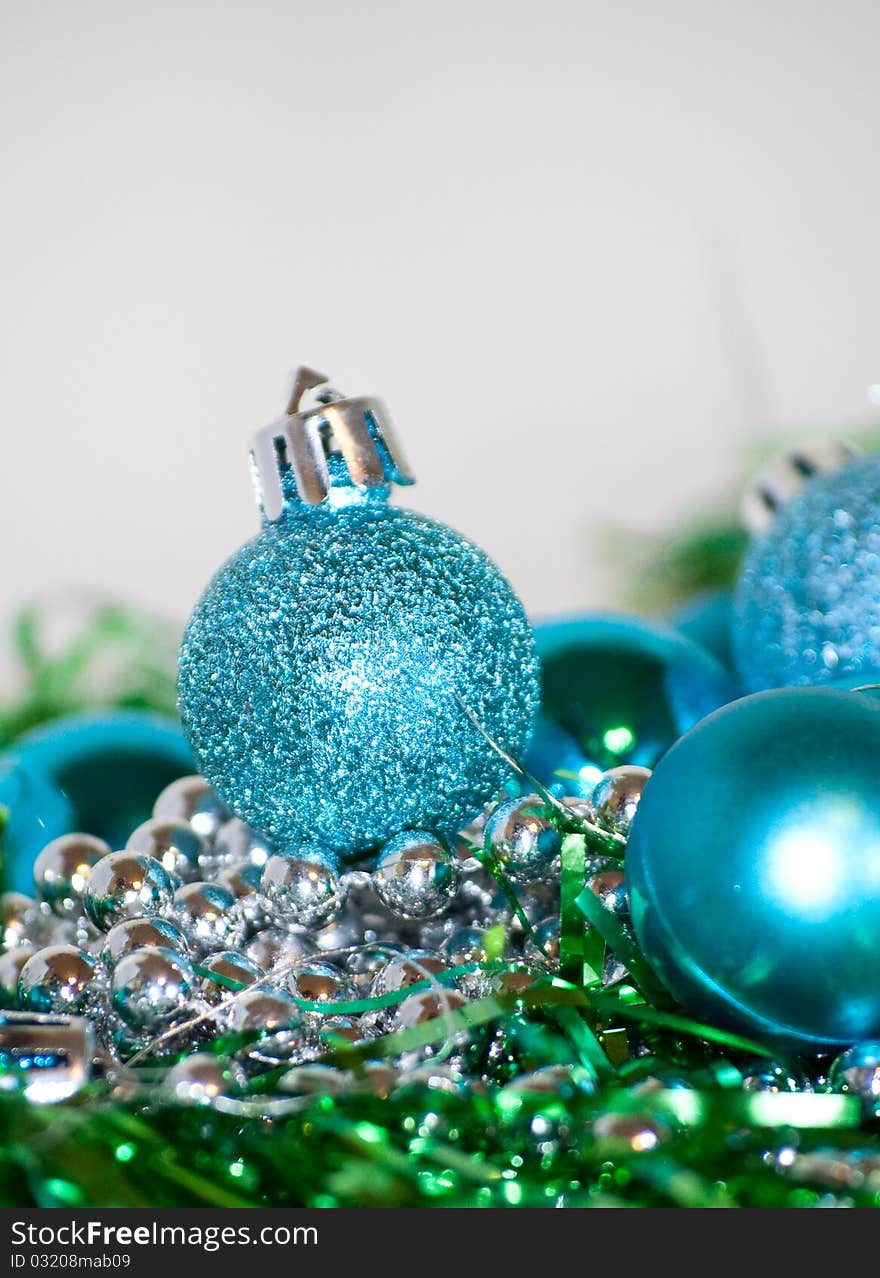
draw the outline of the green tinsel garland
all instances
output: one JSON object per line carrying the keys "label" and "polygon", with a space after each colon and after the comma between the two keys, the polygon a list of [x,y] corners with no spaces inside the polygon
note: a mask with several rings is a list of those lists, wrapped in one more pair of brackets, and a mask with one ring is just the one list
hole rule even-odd
{"label": "green tinsel garland", "polygon": [[[864,1207],[880,1204],[880,1145],[874,1125],[863,1125],[859,1101],[832,1093],[744,1093],[737,1061],[743,1052],[763,1050],[647,1005],[550,981],[519,996],[483,1000],[456,1014],[456,1028],[469,1029],[472,1052],[480,1058],[504,1035],[502,1072],[515,1078],[548,1065],[567,1065],[570,1081],[552,1092],[520,1091],[500,1081],[460,1095],[423,1085],[403,1087],[386,1097],[365,1090],[346,1095],[280,1100],[293,1111],[267,1118],[176,1105],[145,1080],[136,1100],[110,1101],[99,1086],[66,1105],[40,1109],[11,1094],[0,1103],[0,1205],[77,1206],[603,1206],[812,1206],[834,1202]],[[370,1057],[446,1036],[450,1025],[430,1022],[368,1047]],[[591,1040],[591,1025],[608,1027],[594,1039],[604,1063],[583,1052],[578,1033],[568,1034],[560,1011],[570,1011]],[[635,1027],[646,1054],[616,1064],[623,1024]],[[358,1048],[326,1058],[357,1073]],[[255,1108],[265,1109],[271,1080],[263,1078]],[[593,1094],[581,1084],[597,1074],[601,1080]]]}

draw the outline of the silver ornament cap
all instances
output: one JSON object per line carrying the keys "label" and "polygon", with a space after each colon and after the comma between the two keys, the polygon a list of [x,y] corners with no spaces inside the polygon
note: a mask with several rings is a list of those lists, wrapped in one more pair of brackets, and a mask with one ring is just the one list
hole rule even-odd
{"label": "silver ornament cap", "polygon": [[296,500],[314,507],[327,500],[333,488],[379,489],[394,484],[409,485],[415,482],[396,442],[389,412],[382,401],[374,397],[343,397],[330,386],[326,376],[302,365],[296,371],[285,415],[257,432],[251,445],[251,468],[258,504],[269,523],[279,520],[290,492],[289,479],[293,484]]}
{"label": "silver ornament cap", "polygon": [[750,536],[759,536],[769,528],[778,510],[792,500],[812,477],[837,471],[857,455],[856,449],[847,442],[839,440],[812,441],[790,450],[763,467],[744,491],[740,507],[741,520]]}

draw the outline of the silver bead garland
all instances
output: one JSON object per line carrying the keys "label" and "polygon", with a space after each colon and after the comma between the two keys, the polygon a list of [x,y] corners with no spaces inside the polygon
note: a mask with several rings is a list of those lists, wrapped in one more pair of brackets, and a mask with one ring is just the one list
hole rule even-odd
{"label": "silver bead garland", "polygon": [[[157,797],[153,817],[135,829],[120,852],[86,834],[68,834],[46,846],[34,866],[36,897],[11,892],[0,896],[0,998],[13,1015],[83,1017],[95,1032],[84,1039],[102,1070],[145,1058],[159,1061],[191,1051],[168,1071],[162,1089],[181,1104],[218,1104],[248,1077],[274,1063],[292,1066],[284,1092],[303,1096],[311,1086],[330,1091],[330,1075],[349,1076],[317,1063],[332,1042],[358,1043],[394,1030],[409,1029],[459,1009],[470,999],[525,988],[537,970],[554,971],[559,959],[559,832],[553,814],[536,794],[500,802],[449,845],[429,831],[404,831],[380,848],[373,869],[340,868],[321,849],[297,848],[279,852],[227,810],[198,776],[177,780]],[[647,774],[643,769],[617,769],[601,778],[588,819],[625,837]],[[388,1091],[395,1079],[425,1066],[439,1049],[425,1048],[382,1063],[366,1063],[358,1086]],[[588,883],[611,911],[626,912],[615,870],[597,861]],[[227,1060],[201,1050],[218,1034],[242,1036],[243,1045]],[[447,1081],[458,1086],[461,1044],[450,1040],[440,1052]],[[393,994],[399,998],[392,1006],[349,1015],[346,1003]],[[515,885],[524,926],[493,874],[501,871]],[[66,1083],[34,1088],[34,1094],[50,1098],[65,1093]],[[90,1075],[91,1059],[76,1073],[77,1087]],[[524,961],[512,970],[491,970],[491,964]]]}

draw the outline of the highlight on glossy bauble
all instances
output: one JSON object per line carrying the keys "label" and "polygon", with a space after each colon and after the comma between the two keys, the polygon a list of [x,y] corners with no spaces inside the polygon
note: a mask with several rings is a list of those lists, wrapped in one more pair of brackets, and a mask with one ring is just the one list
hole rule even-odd
{"label": "highlight on glossy bauble", "polygon": [[643,951],[669,990],[696,1016],[809,1054],[880,1035],[880,808],[876,763],[880,755],[880,701],[860,693],[816,688],[778,690],[746,697],[716,712],[683,737],[658,764],[640,799],[627,847],[626,870],[634,926]]}

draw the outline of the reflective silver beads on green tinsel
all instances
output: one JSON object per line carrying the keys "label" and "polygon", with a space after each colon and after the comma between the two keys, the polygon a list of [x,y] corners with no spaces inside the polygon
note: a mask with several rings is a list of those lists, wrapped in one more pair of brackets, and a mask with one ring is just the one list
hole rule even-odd
{"label": "reflective silver beads on green tinsel", "polygon": [[[46,847],[35,868],[37,899],[9,893],[0,903],[6,951],[0,959],[0,980],[7,1002],[24,1008],[81,1014],[94,1023],[104,1062],[158,1061],[205,1047],[219,1034],[242,1037],[233,1065],[253,1074],[273,1065],[318,1060],[334,1041],[360,1045],[381,1034],[414,1030],[491,993],[521,988],[521,973],[488,979],[481,969],[529,954],[545,967],[557,961],[527,939],[493,873],[521,881],[517,889],[526,915],[541,920],[557,900],[560,835],[537,797],[502,803],[488,818],[494,835],[481,852],[476,829],[466,831],[452,846],[429,831],[406,831],[383,844],[371,869],[355,865],[341,872],[331,855],[313,846],[278,853],[214,799],[199,778],[182,778],[159,797],[153,817],[133,830],[125,849],[116,852],[86,835],[70,835]],[[435,1048],[406,1052],[382,1068],[410,1070]],[[398,1000],[385,1009],[348,1014],[351,1001],[390,998]],[[213,1074],[194,1067],[193,1087],[211,1101]],[[444,974],[453,966],[466,969],[451,982]],[[178,1082],[186,1091],[186,1069],[180,1068]]]}

